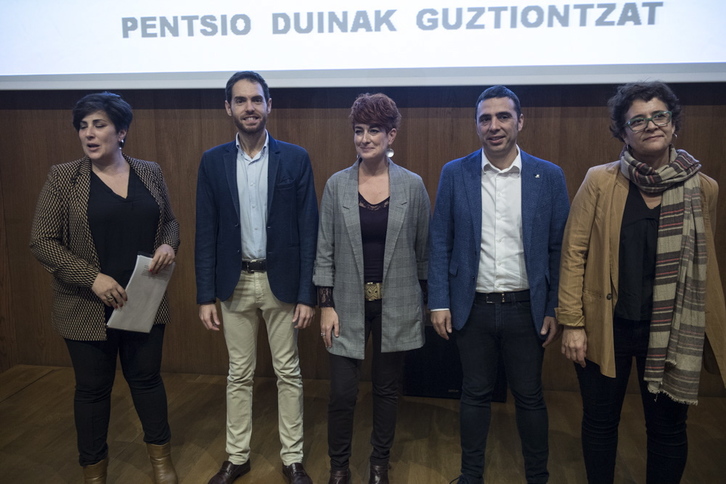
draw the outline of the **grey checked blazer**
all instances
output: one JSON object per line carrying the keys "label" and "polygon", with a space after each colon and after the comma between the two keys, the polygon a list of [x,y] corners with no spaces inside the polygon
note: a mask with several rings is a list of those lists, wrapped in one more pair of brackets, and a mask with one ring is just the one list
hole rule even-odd
{"label": "grey checked blazer", "polygon": [[[395,352],[420,348],[424,342],[424,307],[422,291],[418,281],[427,279],[428,246],[427,242],[430,214],[430,200],[421,177],[389,161],[390,203],[384,257],[382,315],[382,352]],[[340,338],[334,338],[330,353],[357,359],[364,359],[365,347],[364,312],[364,268],[358,198],[358,161],[352,166],[335,174],[327,181],[321,204],[317,251],[313,280],[316,286],[333,287],[333,298],[340,325]]]}
{"label": "grey checked blazer", "polygon": [[[53,295],[52,324],[61,336],[68,339],[92,341],[106,340],[106,331],[103,302],[92,292],[91,287],[100,270],[98,257],[90,229],[87,214],[90,188],[91,162],[85,157],[79,160],[52,166],[39,197],[32,226],[30,246],[32,253],[53,276]],[[154,248],[167,243],[176,251],[179,245],[179,227],[169,203],[167,190],[159,164],[140,160],[123,155],[131,168],[139,177],[159,206],[160,213]],[[169,319],[169,307],[165,296],[158,311],[155,324],[166,324]]]}

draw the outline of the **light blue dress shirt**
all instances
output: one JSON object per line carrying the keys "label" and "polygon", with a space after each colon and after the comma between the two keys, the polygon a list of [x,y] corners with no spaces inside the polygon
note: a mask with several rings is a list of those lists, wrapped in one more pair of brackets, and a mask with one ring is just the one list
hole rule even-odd
{"label": "light blue dress shirt", "polygon": [[239,144],[239,133],[236,138],[237,154],[237,181],[240,211],[240,224],[243,260],[262,259],[266,257],[267,240],[266,236],[268,180],[269,136],[266,132],[265,145],[254,157],[250,157]]}

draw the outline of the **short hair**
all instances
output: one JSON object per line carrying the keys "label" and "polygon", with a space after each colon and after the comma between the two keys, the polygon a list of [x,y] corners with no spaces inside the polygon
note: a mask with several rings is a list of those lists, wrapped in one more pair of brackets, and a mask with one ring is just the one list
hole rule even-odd
{"label": "short hair", "polygon": [[225,89],[225,100],[230,103],[232,99],[232,90],[234,85],[241,80],[246,80],[250,82],[259,84],[262,88],[265,101],[270,101],[270,93],[268,85],[262,76],[256,72],[252,71],[239,71],[232,75],[227,82]]}
{"label": "short hair", "polygon": [[513,101],[518,119],[521,115],[521,105],[518,96],[508,88],[502,85],[498,85],[487,88],[480,94],[475,104],[475,120],[478,112],[478,106],[482,101],[493,98],[508,98]]}
{"label": "short hair", "polygon": [[401,115],[395,102],[389,97],[382,93],[365,93],[359,95],[353,103],[349,117],[352,126],[359,124],[367,124],[371,126],[381,127],[387,132],[399,128],[401,120]]}
{"label": "short hair", "polygon": [[83,97],[76,103],[72,111],[72,118],[73,125],[76,131],[80,131],[80,126],[83,119],[90,114],[100,111],[104,112],[113,124],[117,132],[123,130],[128,131],[133,118],[133,114],[131,106],[119,95],[111,92],[89,94]]}
{"label": "short hair", "polygon": [[618,86],[616,94],[609,99],[607,104],[610,112],[610,131],[615,138],[622,140],[622,135],[626,125],[625,115],[632,105],[634,101],[639,100],[647,102],[655,98],[661,100],[672,114],[672,121],[676,131],[680,130],[682,109],[678,99],[668,85],[660,81],[651,81],[649,82],[633,82]]}

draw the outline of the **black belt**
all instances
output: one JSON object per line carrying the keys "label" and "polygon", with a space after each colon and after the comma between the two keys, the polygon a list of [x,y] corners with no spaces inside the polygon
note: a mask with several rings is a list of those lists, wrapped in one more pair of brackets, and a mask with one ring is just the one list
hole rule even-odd
{"label": "black belt", "polygon": [[529,290],[499,293],[476,293],[476,297],[482,299],[487,304],[499,304],[521,302],[526,302],[530,301],[530,295]]}
{"label": "black belt", "polygon": [[266,272],[266,259],[254,259],[252,260],[242,260],[242,271],[250,273],[261,272]]}

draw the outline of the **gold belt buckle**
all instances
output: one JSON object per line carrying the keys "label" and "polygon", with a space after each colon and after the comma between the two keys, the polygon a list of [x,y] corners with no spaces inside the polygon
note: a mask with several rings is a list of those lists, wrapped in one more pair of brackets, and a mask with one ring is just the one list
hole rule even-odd
{"label": "gold belt buckle", "polygon": [[365,284],[365,301],[374,301],[382,299],[382,283],[377,283],[369,282]]}

